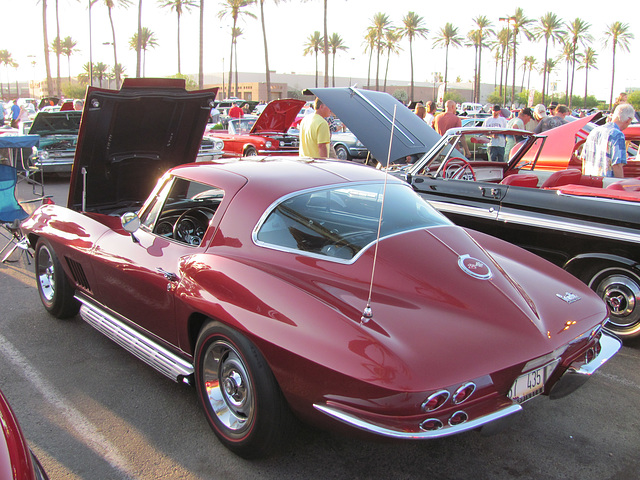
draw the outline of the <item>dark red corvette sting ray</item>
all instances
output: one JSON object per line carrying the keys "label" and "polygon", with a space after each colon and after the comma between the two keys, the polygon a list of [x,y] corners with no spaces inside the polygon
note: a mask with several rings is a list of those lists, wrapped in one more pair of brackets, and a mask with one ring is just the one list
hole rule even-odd
{"label": "dark red corvette sting ray", "polygon": [[[621,347],[619,341],[601,329],[608,316],[606,305],[584,284],[557,267],[517,247],[484,234],[457,227],[422,200],[408,185],[375,169],[349,163],[270,157],[227,163],[192,163],[170,169],[151,192],[136,191],[125,179],[141,175],[132,149],[125,165],[112,171],[110,150],[118,140],[98,127],[101,112],[95,107],[93,129],[82,129],[74,173],[86,171],[85,181],[73,180],[67,206],[41,206],[23,226],[35,251],[37,285],[45,309],[60,319],[80,313],[83,319],[170,378],[194,384],[208,421],[221,442],[242,457],[266,455],[288,438],[294,416],[325,427],[347,426],[375,435],[403,439],[431,439],[479,428],[523,409],[522,403],[540,394],[560,397],[572,392]],[[88,90],[87,105],[105,105],[99,91]]]}

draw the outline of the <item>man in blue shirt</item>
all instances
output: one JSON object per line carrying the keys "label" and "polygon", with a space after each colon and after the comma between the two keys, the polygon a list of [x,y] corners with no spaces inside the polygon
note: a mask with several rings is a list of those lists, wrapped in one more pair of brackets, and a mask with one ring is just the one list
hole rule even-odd
{"label": "man in blue shirt", "polygon": [[20,112],[20,108],[17,104],[17,100],[13,100],[13,104],[11,107],[11,124],[12,128],[18,128]]}
{"label": "man in blue shirt", "polygon": [[611,122],[595,128],[589,133],[582,152],[582,173],[588,175],[624,178],[623,167],[627,162],[625,138],[623,131],[631,124],[635,114],[633,106],[629,104],[620,104],[614,111]]}

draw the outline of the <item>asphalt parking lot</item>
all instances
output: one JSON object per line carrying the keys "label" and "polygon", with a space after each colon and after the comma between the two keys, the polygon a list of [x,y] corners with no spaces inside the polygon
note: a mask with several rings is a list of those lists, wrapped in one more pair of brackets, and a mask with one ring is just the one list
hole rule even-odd
{"label": "asphalt parking lot", "polygon": [[[91,328],[78,317],[64,322],[49,316],[41,306],[33,277],[33,267],[23,259],[0,265],[0,299],[4,308],[0,323],[0,387],[15,410],[27,439],[52,479],[329,479],[402,479],[425,478],[452,479],[637,479],[640,450],[640,343],[625,347],[609,362],[601,368],[585,386],[567,398],[554,401],[539,397],[527,403],[523,411],[503,431],[488,437],[475,431],[435,441],[415,442],[389,442],[339,435],[303,426],[283,454],[264,460],[250,461],[240,459],[221,446],[206,423],[192,388],[171,382]],[[58,204],[66,204],[66,178],[47,178],[45,188]],[[20,198],[32,197],[29,185],[20,184]]]}

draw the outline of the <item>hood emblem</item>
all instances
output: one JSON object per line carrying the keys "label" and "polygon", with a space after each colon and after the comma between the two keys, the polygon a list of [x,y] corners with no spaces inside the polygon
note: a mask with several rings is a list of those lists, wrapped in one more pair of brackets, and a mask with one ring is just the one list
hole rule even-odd
{"label": "hood emblem", "polygon": [[459,267],[466,273],[471,276],[475,278],[486,280],[490,279],[492,276],[492,272],[488,265],[481,261],[466,254],[459,256],[458,263]]}
{"label": "hood emblem", "polygon": [[578,301],[582,298],[575,294],[570,292],[566,292],[564,295],[556,294],[557,297],[566,302],[570,304]]}

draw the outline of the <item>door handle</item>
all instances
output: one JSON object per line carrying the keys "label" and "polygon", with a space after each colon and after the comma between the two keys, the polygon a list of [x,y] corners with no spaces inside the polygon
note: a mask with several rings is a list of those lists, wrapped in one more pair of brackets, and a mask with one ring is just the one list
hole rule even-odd
{"label": "door handle", "polygon": [[165,279],[169,281],[174,282],[179,280],[179,277],[175,274],[167,271],[159,267],[155,270],[159,273],[163,275]]}

